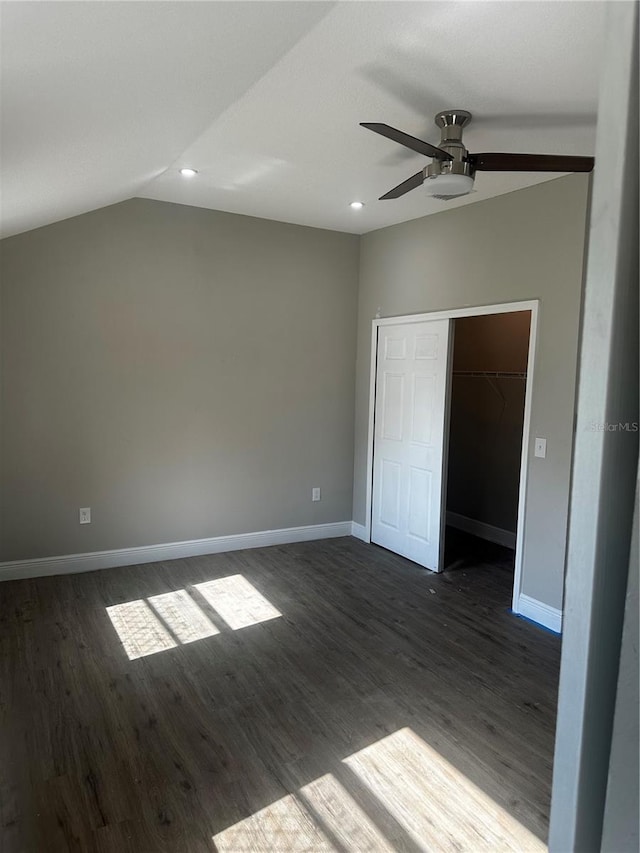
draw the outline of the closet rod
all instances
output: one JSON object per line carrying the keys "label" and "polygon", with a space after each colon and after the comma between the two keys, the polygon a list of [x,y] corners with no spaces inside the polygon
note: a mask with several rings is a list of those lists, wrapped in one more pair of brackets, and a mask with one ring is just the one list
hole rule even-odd
{"label": "closet rod", "polygon": [[492,378],[515,379],[527,379],[527,372],[488,371],[469,371],[453,370],[453,376],[460,376],[478,378]]}

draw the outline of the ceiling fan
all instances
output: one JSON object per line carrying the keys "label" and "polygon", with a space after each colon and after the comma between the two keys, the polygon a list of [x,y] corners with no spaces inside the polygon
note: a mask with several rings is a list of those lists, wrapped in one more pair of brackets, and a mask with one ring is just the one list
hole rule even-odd
{"label": "ceiling fan", "polygon": [[433,158],[433,162],[382,196],[380,200],[395,199],[425,183],[428,194],[436,198],[447,200],[472,192],[476,171],[590,172],[594,167],[594,157],[506,153],[489,153],[469,154],[462,141],[462,132],[472,119],[471,113],[464,110],[446,110],[436,114],[435,123],[441,130],[441,142],[437,147],[382,123],[361,123],[361,126],[373,131],[418,153]]}

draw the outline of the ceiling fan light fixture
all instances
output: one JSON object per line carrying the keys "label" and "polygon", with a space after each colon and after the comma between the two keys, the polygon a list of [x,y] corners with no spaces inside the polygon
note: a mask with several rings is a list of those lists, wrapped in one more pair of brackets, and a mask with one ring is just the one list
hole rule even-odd
{"label": "ceiling fan light fixture", "polygon": [[423,185],[428,195],[438,197],[445,197],[449,198],[466,195],[473,190],[474,180],[472,176],[461,174],[443,173],[427,177]]}

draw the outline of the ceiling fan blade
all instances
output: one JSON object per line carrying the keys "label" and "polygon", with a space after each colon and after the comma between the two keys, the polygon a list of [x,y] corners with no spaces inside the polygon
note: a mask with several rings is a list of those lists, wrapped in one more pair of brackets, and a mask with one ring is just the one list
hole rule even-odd
{"label": "ceiling fan blade", "polygon": [[443,160],[451,160],[454,158],[445,151],[422,140],[416,138],[383,123],[360,123],[362,127],[369,129],[416,152],[426,156]]}
{"label": "ceiling fan blade", "polygon": [[594,158],[583,156],[548,155],[532,154],[499,153],[482,153],[478,154],[470,154],[468,159],[476,170],[495,171],[531,171],[554,172],[591,172],[594,166]]}
{"label": "ceiling fan blade", "polygon": [[382,196],[381,196],[379,200],[395,199],[420,186],[424,180],[424,170],[421,170]]}

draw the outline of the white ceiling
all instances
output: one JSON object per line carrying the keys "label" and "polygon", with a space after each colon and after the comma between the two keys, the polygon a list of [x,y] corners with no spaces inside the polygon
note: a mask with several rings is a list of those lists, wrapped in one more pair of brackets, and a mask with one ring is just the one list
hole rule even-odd
{"label": "white ceiling", "polygon": [[[377,202],[377,197],[422,167],[426,160],[358,126],[359,121],[382,121],[437,144],[433,114],[448,107],[469,109],[475,117],[464,138],[470,151],[593,154],[603,10],[601,2],[222,2],[68,3],[54,2],[2,2],[1,203],[3,237],[132,197],[138,196],[359,233],[515,190],[556,176],[547,174],[478,173],[475,194],[454,202],[436,201],[417,190],[395,201]],[[184,164],[198,169],[198,176],[187,181],[176,171]],[[365,201],[362,211],[351,211],[349,201]]]}

